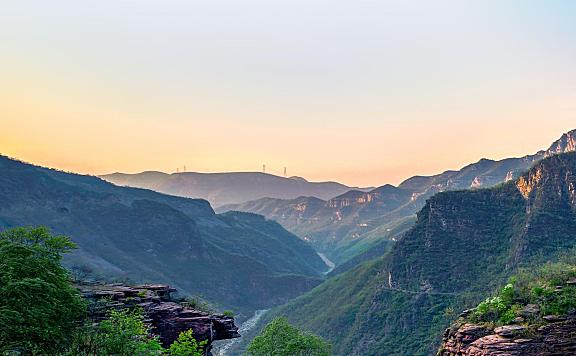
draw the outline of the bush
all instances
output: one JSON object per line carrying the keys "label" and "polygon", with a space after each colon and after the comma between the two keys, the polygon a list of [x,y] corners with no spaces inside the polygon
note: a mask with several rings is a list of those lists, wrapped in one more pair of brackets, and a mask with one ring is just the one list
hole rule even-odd
{"label": "bush", "polygon": [[266,356],[270,355],[279,356],[327,356],[331,354],[331,345],[319,337],[314,335],[302,333],[300,330],[288,323],[287,319],[279,317],[273,320],[266,326],[260,335],[255,338],[249,346],[247,351],[247,355],[258,356]]}
{"label": "bush", "polygon": [[167,353],[171,356],[204,356],[203,350],[207,343],[207,341],[203,341],[199,343],[193,338],[193,331],[191,330],[181,332],[178,338],[169,348]]}
{"label": "bush", "polygon": [[146,327],[143,321],[143,317],[139,310],[124,310],[118,311],[112,310],[109,314],[109,318],[95,326],[87,325],[76,332],[74,341],[68,353],[70,355],[117,355],[121,356],[140,355],[161,355],[164,351],[157,338],[150,338]]}
{"label": "bush", "polygon": [[195,297],[188,297],[184,298],[181,302],[181,304],[189,307],[196,310],[211,314],[215,312],[215,309],[208,302],[197,296],[193,296]]}
{"label": "bush", "polygon": [[233,314],[235,313],[229,310],[224,310],[222,314],[225,316],[230,317],[234,317],[235,314]]}
{"label": "bush", "polygon": [[479,304],[469,318],[473,322],[503,324],[507,324],[513,321],[527,304],[533,304],[539,307],[539,315],[532,315],[530,319],[552,314],[561,315],[571,312],[576,312],[576,287],[565,284],[570,279],[576,278],[576,266],[564,263],[549,263],[532,272],[521,272],[515,277],[511,278],[511,282],[501,289],[496,296],[487,299]]}

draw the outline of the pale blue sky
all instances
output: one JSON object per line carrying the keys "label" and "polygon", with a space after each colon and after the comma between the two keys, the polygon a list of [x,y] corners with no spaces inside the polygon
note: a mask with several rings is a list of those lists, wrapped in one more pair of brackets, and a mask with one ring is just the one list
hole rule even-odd
{"label": "pale blue sky", "polygon": [[[576,1],[535,0],[419,1],[252,1],[109,1],[17,1],[4,1],[0,7],[0,94],[6,100],[0,107],[3,126],[0,135],[0,152],[48,165],[90,173],[155,169],[169,171],[182,164],[199,171],[256,170],[265,162],[278,172],[286,165],[292,173],[315,179],[332,179],[354,184],[394,183],[413,174],[430,174],[459,167],[482,157],[498,158],[531,153],[546,146],[563,132],[576,127]],[[35,144],[23,144],[28,137]]]}

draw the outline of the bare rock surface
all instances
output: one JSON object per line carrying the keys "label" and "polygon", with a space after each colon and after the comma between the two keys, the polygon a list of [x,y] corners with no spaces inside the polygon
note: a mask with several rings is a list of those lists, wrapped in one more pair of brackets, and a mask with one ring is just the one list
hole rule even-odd
{"label": "bare rock surface", "polygon": [[438,355],[443,356],[469,355],[474,356],[501,356],[508,355],[512,356],[539,355],[576,355],[576,318],[560,318],[551,319],[547,324],[540,327],[535,330],[530,330],[526,327],[518,325],[508,325],[492,329],[486,326],[471,324],[464,324],[456,329],[447,329]]}
{"label": "bare rock surface", "polygon": [[94,320],[104,320],[107,310],[140,307],[144,311],[145,322],[150,328],[152,334],[157,335],[164,346],[172,344],[181,332],[192,329],[195,338],[199,341],[207,341],[206,353],[210,351],[212,342],[219,340],[225,340],[241,337],[232,317],[216,314],[209,314],[172,301],[171,294],[177,291],[166,285],[151,285],[129,286],[121,284],[92,284],[78,286],[84,297],[102,307],[91,308],[91,315]]}

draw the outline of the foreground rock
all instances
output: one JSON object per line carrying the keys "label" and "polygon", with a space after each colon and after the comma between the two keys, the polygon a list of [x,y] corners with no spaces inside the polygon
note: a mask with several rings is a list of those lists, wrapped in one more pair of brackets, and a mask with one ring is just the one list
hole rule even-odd
{"label": "foreground rock", "polygon": [[438,355],[443,356],[470,355],[470,356],[501,355],[521,356],[528,355],[576,355],[576,318],[548,318],[550,322],[532,330],[516,325],[510,325],[493,329],[489,327],[471,324],[464,324],[455,329],[447,329]]}
{"label": "foreground rock", "polygon": [[172,344],[181,332],[192,329],[194,337],[199,341],[208,341],[206,352],[209,356],[213,341],[231,339],[241,337],[232,317],[221,315],[213,315],[193,309],[172,301],[171,294],[176,290],[166,285],[155,285],[127,286],[120,284],[96,284],[78,286],[84,297],[93,302],[90,309],[91,317],[96,321],[104,319],[108,310],[112,308],[117,309],[141,307],[144,313],[145,321],[149,326],[152,334],[157,335],[164,346]]}

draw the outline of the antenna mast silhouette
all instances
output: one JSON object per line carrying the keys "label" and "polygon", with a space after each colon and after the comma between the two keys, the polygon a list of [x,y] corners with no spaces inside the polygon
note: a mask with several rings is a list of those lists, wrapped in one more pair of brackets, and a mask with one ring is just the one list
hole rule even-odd
{"label": "antenna mast silhouette", "polygon": [[267,165],[263,164],[263,173],[266,173],[266,166]]}
{"label": "antenna mast silhouette", "polygon": [[288,168],[284,167],[284,176],[286,179],[287,175],[287,169]]}

